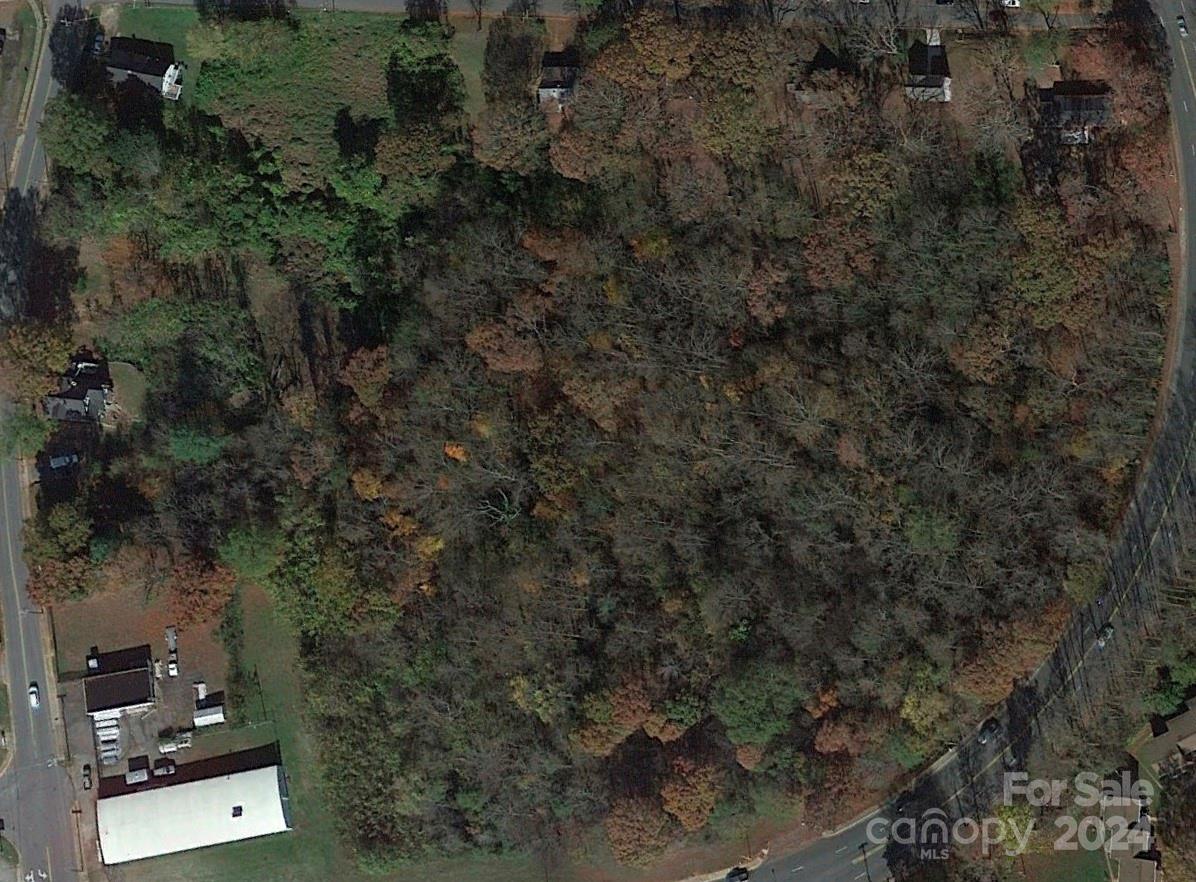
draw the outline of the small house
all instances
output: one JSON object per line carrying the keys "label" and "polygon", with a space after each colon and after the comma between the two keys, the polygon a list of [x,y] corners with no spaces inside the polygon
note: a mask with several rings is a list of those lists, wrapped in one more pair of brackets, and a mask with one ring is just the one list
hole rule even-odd
{"label": "small house", "polygon": [[541,108],[563,107],[573,97],[574,87],[580,68],[580,58],[575,48],[571,47],[563,51],[544,53],[541,64],[541,79],[538,89],[538,101]]}
{"label": "small house", "polygon": [[1046,125],[1059,131],[1060,140],[1067,144],[1089,144],[1093,137],[1093,129],[1106,125],[1110,117],[1109,97],[1110,87],[1102,81],[1072,80],[1055,82],[1050,88],[1039,89],[1039,99],[1042,119]]}
{"label": "small house", "polygon": [[1153,771],[1161,778],[1173,775],[1188,767],[1196,758],[1196,709],[1185,704],[1179,712],[1163,720],[1156,720],[1153,724],[1151,740],[1147,741],[1137,752],[1139,762]]}
{"label": "small house", "polygon": [[904,89],[906,96],[914,100],[932,102],[949,102],[951,98],[951,77],[946,49],[942,44],[939,29],[927,28],[925,41],[915,40],[908,50],[908,76]]}
{"label": "small house", "polygon": [[1102,801],[1103,821],[1109,831],[1118,831],[1116,835],[1110,835],[1104,845],[1109,864],[1117,867],[1116,882],[1156,882],[1160,877],[1160,851],[1155,847],[1153,824],[1147,806],[1141,800],[1130,797],[1106,797]]}
{"label": "small house", "polygon": [[103,417],[111,398],[113,383],[106,363],[84,349],[71,358],[70,367],[60,378],[58,391],[43,398],[43,406],[46,416],[51,419],[67,422],[99,421]]}
{"label": "small house", "polygon": [[106,65],[115,83],[120,83],[132,78],[140,81],[157,91],[166,99],[178,100],[181,94],[182,82],[182,65],[175,61],[172,44],[146,40],[133,37],[113,37],[109,43]]}

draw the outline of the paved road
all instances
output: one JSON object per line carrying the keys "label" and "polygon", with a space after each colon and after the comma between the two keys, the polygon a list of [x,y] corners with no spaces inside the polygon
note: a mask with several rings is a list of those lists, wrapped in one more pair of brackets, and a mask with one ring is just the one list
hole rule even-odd
{"label": "paved road", "polygon": [[[7,678],[10,685],[12,728],[6,735],[9,748],[15,750],[10,765],[0,780],[0,815],[6,823],[5,835],[18,846],[23,879],[31,872],[34,880],[69,880],[76,879],[77,855],[72,824],[72,788],[56,746],[54,719],[58,706],[57,696],[48,692],[48,660],[44,652],[41,632],[43,615],[32,608],[25,590],[26,572],[21,553],[22,507],[21,484],[16,464],[7,461],[0,466],[0,599],[3,605],[4,644]],[[33,710],[26,694],[30,683],[38,683],[42,706]]]}
{"label": "paved road", "polygon": [[[49,663],[42,642],[43,614],[32,606],[25,589],[27,575],[21,554],[23,521],[21,476],[16,463],[0,462],[0,599],[3,615],[3,643],[11,703],[12,731],[5,734],[14,756],[0,780],[0,818],[5,819],[5,834],[16,846],[21,859],[20,878],[29,882],[64,882],[78,878],[79,858],[72,811],[75,794],[57,747],[55,728],[60,706],[57,695],[50,692]],[[63,4],[58,0],[50,0],[51,12],[42,35],[39,63],[35,71],[26,128],[13,154],[10,186],[22,195],[33,195],[45,178],[46,160],[35,130],[46,103],[56,92],[49,46],[49,26]],[[40,689],[41,707],[32,709],[26,690],[35,682]]]}

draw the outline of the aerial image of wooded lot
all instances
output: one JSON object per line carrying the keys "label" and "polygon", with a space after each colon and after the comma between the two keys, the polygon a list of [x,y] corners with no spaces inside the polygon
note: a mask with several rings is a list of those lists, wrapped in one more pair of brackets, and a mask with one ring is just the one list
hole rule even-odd
{"label": "aerial image of wooded lot", "polygon": [[[163,4],[0,0],[0,120],[7,197],[0,227],[0,595],[6,700],[0,702],[0,881],[218,882],[443,879],[464,882],[999,882],[1196,881],[1196,639],[1196,313],[1189,217],[1196,208],[1196,53],[1181,0],[558,0],[202,0]],[[1094,808],[1039,802],[1010,783],[1088,774],[1147,782],[1154,798],[1105,791]]]}

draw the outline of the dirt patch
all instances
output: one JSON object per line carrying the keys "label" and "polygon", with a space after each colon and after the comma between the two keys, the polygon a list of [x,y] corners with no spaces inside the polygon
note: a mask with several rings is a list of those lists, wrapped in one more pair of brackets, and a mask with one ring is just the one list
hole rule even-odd
{"label": "dirt patch", "polygon": [[[55,607],[53,611],[57,664],[61,677],[81,675],[85,669],[87,653],[93,645],[104,651],[149,643],[156,658],[166,658],[165,628],[176,623],[167,598],[159,596],[148,598],[134,586],[102,593],[80,601]],[[195,679],[203,679],[212,690],[223,689],[228,661],[223,645],[216,633],[217,621],[190,626],[179,633],[180,666],[188,683]]]}

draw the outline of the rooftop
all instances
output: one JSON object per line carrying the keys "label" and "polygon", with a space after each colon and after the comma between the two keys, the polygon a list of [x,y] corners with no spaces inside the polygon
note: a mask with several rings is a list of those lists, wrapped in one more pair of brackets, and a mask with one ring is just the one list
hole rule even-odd
{"label": "rooftop", "polygon": [[88,675],[120,672],[138,669],[149,669],[152,665],[152,651],[149,644],[143,644],[139,646],[101,653],[94,646],[88,656],[87,665]]}
{"label": "rooftop", "polygon": [[1162,724],[1162,731],[1141,747],[1136,756],[1141,763],[1154,769],[1158,769],[1174,759],[1182,759],[1183,755],[1196,751],[1196,709],[1185,704],[1179,712],[1164,720]]}
{"label": "rooftop", "polygon": [[148,776],[141,782],[129,783],[124,776],[100,778],[97,819],[103,862],[109,865],[272,834],[290,829],[289,798],[277,743],[241,752],[176,766],[174,775]]}
{"label": "rooftop", "polygon": [[109,68],[155,77],[162,77],[174,62],[173,45],[141,39],[135,37],[114,37],[110,40],[108,55],[106,63]]}
{"label": "rooftop", "polygon": [[153,674],[147,669],[137,669],[86,677],[84,681],[86,711],[90,714],[122,708],[129,708],[149,704],[153,698]]}

